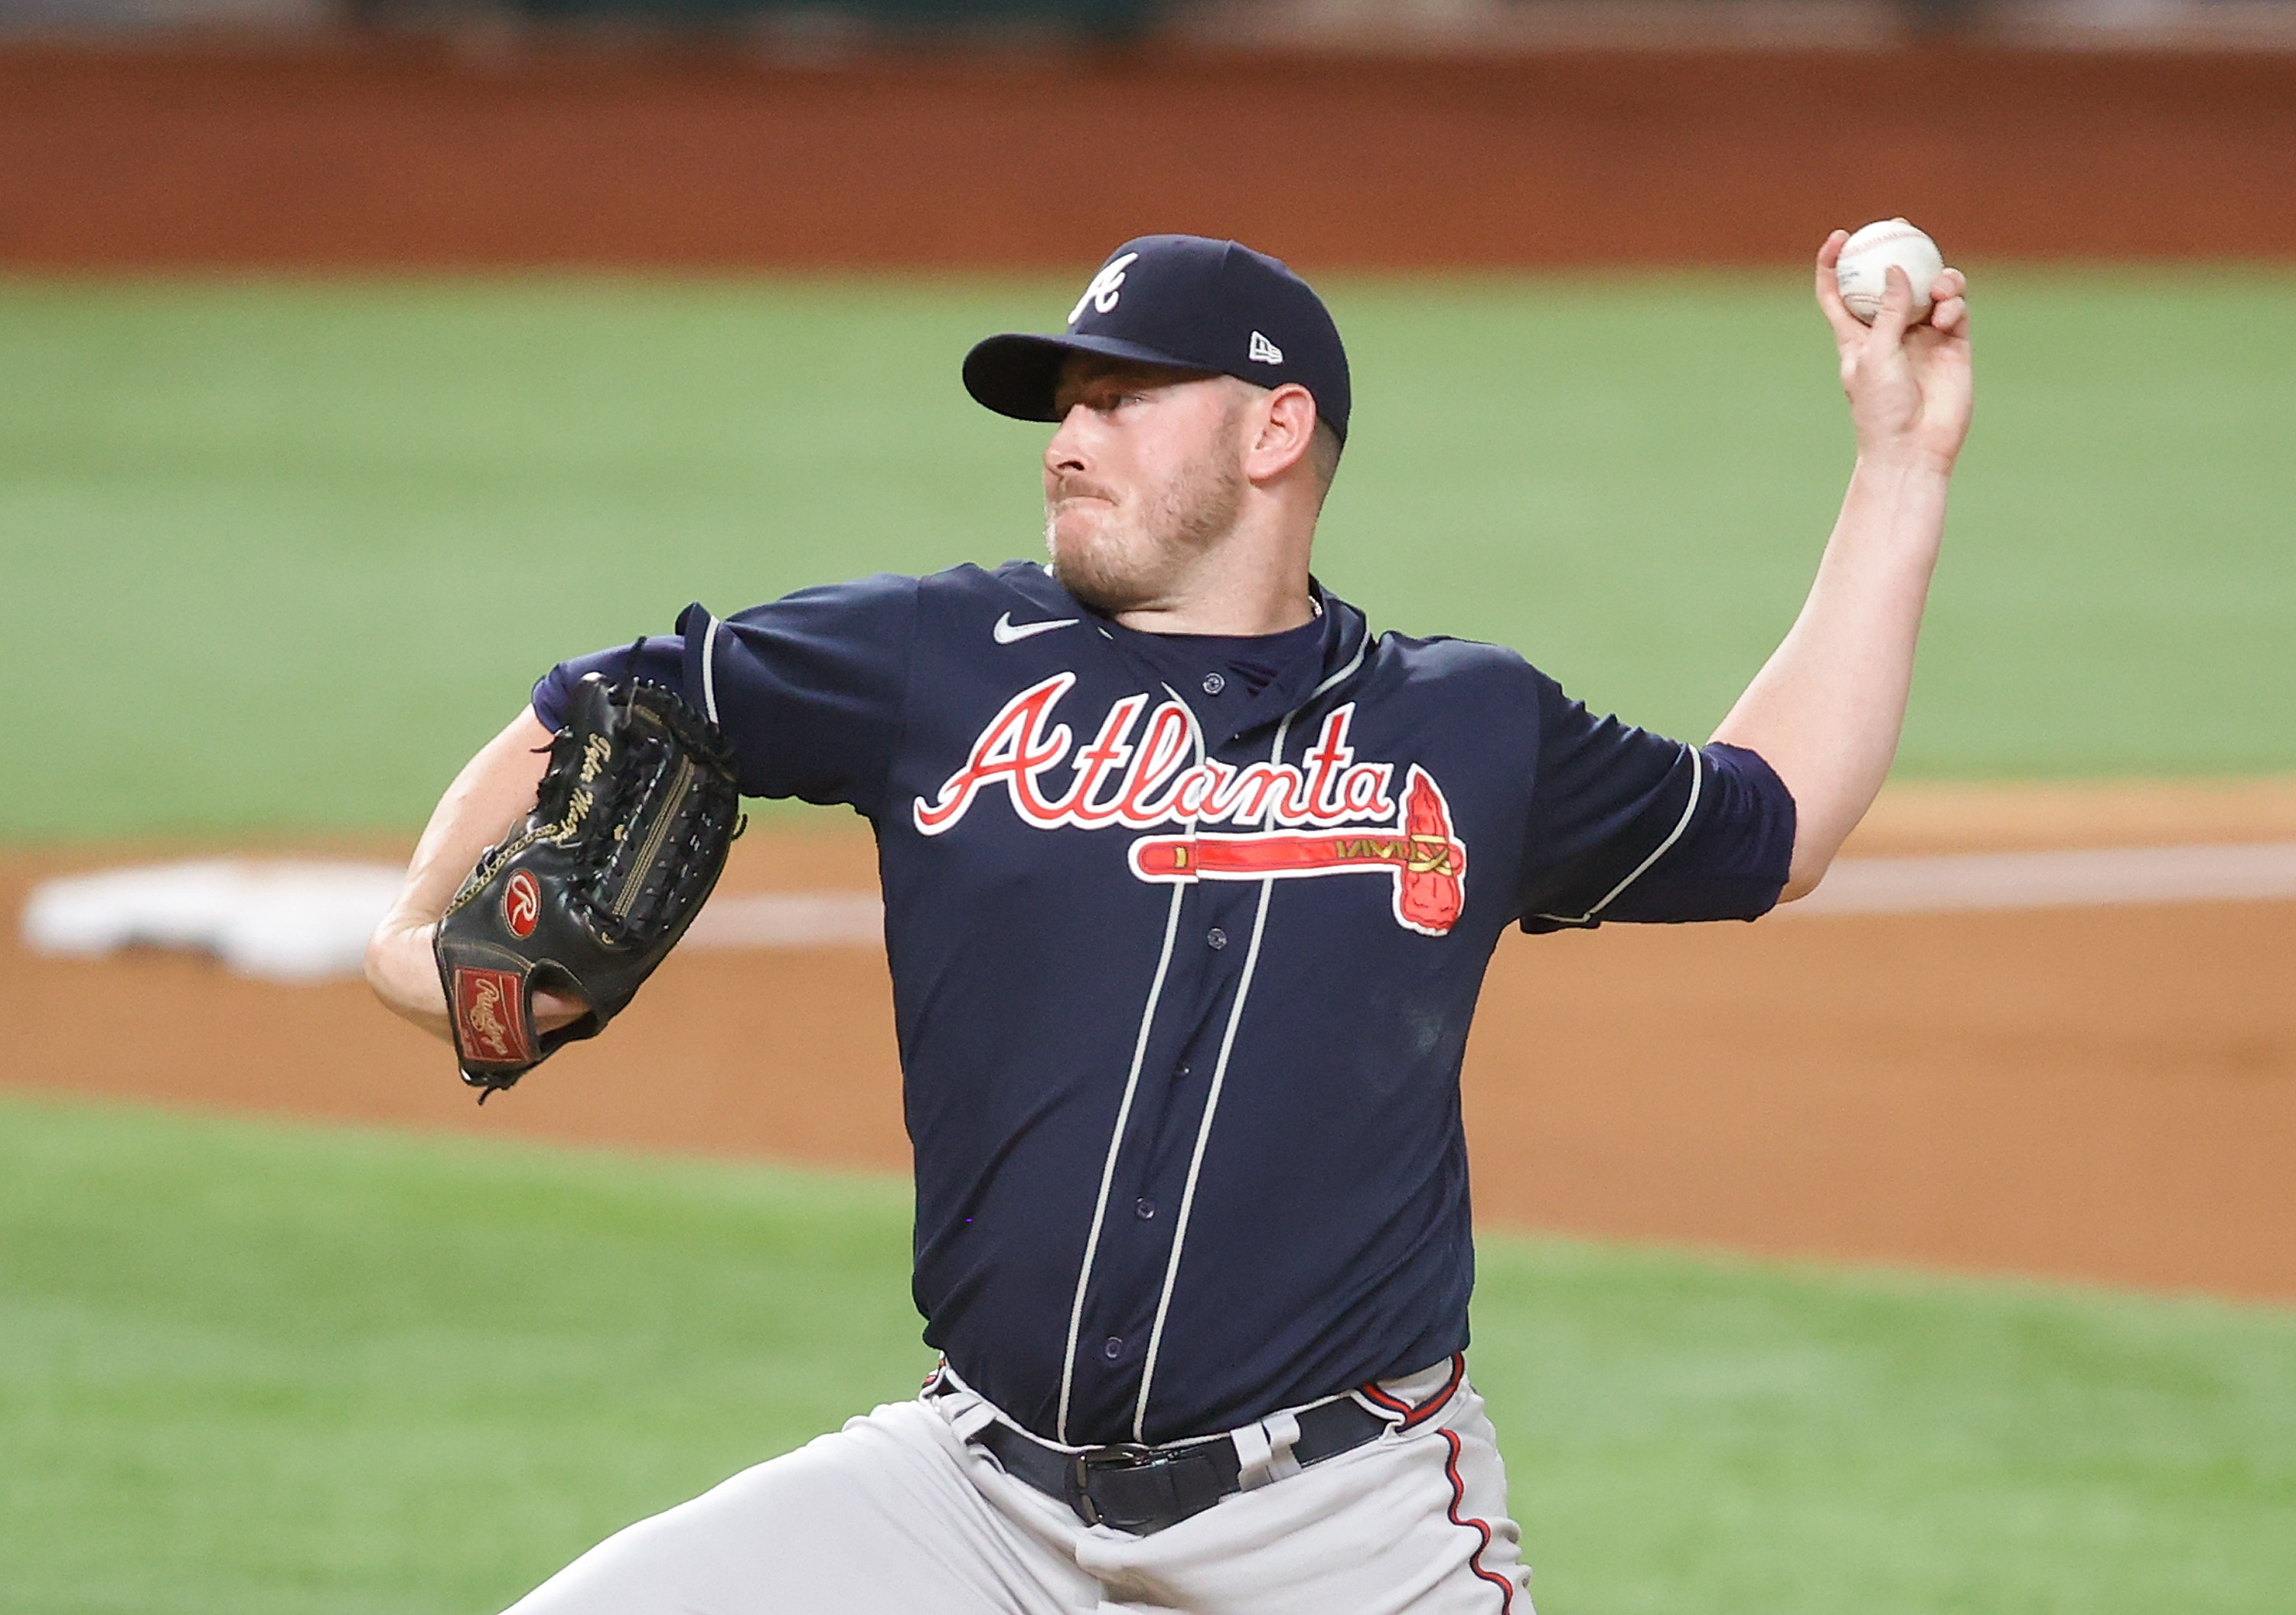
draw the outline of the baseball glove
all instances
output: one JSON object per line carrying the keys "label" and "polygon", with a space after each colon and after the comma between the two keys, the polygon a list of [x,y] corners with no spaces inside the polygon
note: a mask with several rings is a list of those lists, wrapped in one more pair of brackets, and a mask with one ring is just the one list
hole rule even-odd
{"label": "baseball glove", "polygon": [[[718,728],[667,687],[637,678],[612,686],[594,672],[575,687],[565,727],[554,737],[536,804],[519,830],[484,854],[440,919],[434,944],[463,1081],[488,1094],[511,1085],[566,1043],[596,1036],[631,998],[682,935],[716,883],[741,826],[732,755]],[[536,1029],[532,1000],[537,989],[581,997],[590,1007],[578,1021],[546,1033]]]}

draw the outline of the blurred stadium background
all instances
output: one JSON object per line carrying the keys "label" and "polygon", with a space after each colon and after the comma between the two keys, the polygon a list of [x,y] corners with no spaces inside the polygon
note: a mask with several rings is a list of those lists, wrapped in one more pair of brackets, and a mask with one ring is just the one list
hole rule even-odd
{"label": "blurred stadium background", "polygon": [[1943,37],[2054,47],[2284,48],[2296,31],[2284,0],[9,0],[0,14],[19,29],[76,36],[196,31],[319,35],[354,27],[411,33],[450,31],[475,26],[598,24],[756,39],[765,49],[812,56],[867,45],[1185,43],[1257,49],[1335,49],[1386,54],[1428,50],[1482,53],[1628,45],[1871,49]]}
{"label": "blurred stadium background", "polygon": [[[1793,615],[1839,493],[1849,446],[1807,264],[1827,227],[1906,213],[1976,278],[1981,391],[1898,777],[1858,845],[1866,898],[1755,928],[1516,940],[1495,962],[1466,1083],[1484,1234],[1474,1362],[1505,1433],[1544,1611],[2284,1611],[2296,1570],[2296,0],[0,0],[0,635],[16,660],[0,832],[0,1611],[458,1611],[500,1606],[599,1536],[914,1385],[901,1137],[881,955],[831,934],[680,955],[621,1023],[478,1113],[432,1048],[340,979],[291,986],[171,947],[71,958],[35,948],[34,898],[57,878],[192,858],[401,859],[441,783],[557,657],[825,578],[1030,552],[1037,430],[983,415],[955,384],[955,359],[984,331],[1051,324],[1110,245],[1151,228],[1234,234],[1289,258],[1328,291],[1357,359],[1361,422],[1325,524],[1323,575],[1384,625],[1513,643],[1599,706],[1702,734]],[[726,889],[738,902],[866,903],[868,840],[832,816],[770,812]],[[1876,874],[1934,892],[1965,857],[2015,905],[1886,912]]]}

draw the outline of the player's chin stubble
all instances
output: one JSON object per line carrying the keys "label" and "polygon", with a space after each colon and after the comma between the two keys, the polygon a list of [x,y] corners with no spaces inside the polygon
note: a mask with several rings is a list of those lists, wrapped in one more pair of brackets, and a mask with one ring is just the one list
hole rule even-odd
{"label": "player's chin stubble", "polygon": [[1081,480],[1062,485],[1048,501],[1046,530],[1054,578],[1082,603],[1111,615],[1167,601],[1193,563],[1234,529],[1248,484],[1234,455],[1209,454],[1185,466],[1160,486],[1128,499],[1114,497],[1087,532],[1062,545],[1058,537],[1061,498],[1071,493],[1106,496],[1113,490]]}

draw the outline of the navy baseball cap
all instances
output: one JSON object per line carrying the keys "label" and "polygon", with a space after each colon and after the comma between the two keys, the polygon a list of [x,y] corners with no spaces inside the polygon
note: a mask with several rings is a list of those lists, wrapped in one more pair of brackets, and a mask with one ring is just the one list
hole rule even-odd
{"label": "navy baseball cap", "polygon": [[1168,234],[1137,238],[1119,248],[1098,270],[1070,312],[1064,334],[1010,333],[989,337],[972,347],[963,365],[964,382],[974,399],[993,411],[1021,420],[1056,422],[1054,397],[1062,362],[1070,353],[1090,353],[1231,376],[1267,388],[1298,382],[1315,398],[1319,416],[1345,441],[1351,400],[1348,361],[1336,325],[1316,293],[1283,263],[1231,241]]}

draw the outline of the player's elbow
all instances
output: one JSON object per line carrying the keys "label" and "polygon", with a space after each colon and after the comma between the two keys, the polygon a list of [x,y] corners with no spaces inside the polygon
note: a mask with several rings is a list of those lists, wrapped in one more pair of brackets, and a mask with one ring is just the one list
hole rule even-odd
{"label": "player's elbow", "polygon": [[1778,902],[1783,905],[1808,896],[1818,888],[1830,868],[1840,845],[1838,838],[1816,845],[1806,833],[1798,832],[1790,862],[1787,879],[1779,894]]}
{"label": "player's elbow", "polygon": [[1808,876],[1791,876],[1780,892],[1777,902],[1781,905],[1794,902],[1814,892],[1822,881],[1824,872],[1823,870]]}

